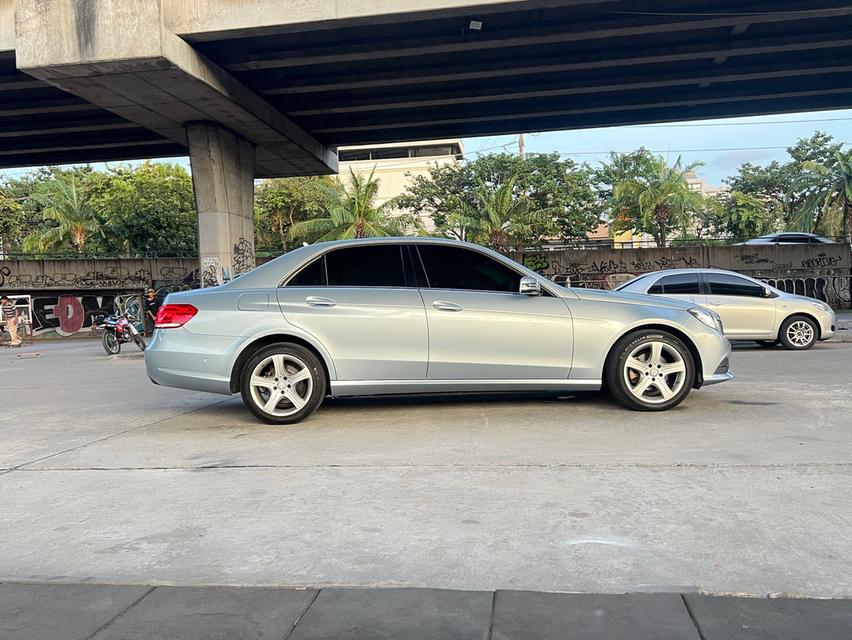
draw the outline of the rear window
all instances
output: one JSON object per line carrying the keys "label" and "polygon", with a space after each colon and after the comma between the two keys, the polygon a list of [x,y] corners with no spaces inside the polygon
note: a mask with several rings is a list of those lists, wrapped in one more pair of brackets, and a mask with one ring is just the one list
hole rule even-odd
{"label": "rear window", "polygon": [[391,287],[405,287],[405,282],[401,246],[389,245],[362,246],[334,250],[325,255],[328,286]]}

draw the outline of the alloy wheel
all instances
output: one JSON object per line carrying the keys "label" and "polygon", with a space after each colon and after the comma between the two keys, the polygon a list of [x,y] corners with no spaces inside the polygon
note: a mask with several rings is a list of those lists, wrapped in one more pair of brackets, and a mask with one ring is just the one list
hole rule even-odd
{"label": "alloy wheel", "polygon": [[796,347],[804,347],[810,344],[814,338],[814,330],[810,323],[803,320],[797,320],[789,325],[786,331],[786,336],[789,342]]}
{"label": "alloy wheel", "polygon": [[272,354],[259,362],[253,369],[249,382],[250,393],[257,407],[267,413],[276,417],[287,417],[300,411],[308,402],[313,391],[313,377],[307,365],[299,358],[289,354]]}
{"label": "alloy wheel", "polygon": [[670,344],[660,341],[651,341],[641,344],[633,349],[625,361],[623,369],[624,380],[629,391],[634,397],[646,403],[661,404],[670,400],[678,394],[683,387],[686,376],[686,364],[680,352]]}

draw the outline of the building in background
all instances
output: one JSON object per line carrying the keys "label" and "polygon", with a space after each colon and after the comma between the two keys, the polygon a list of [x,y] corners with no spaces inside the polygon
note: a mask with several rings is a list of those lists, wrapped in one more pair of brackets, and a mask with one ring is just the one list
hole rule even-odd
{"label": "building in background", "polygon": [[726,185],[715,186],[707,184],[703,179],[693,172],[687,172],[685,176],[688,185],[691,191],[697,192],[706,197],[716,197],[723,196],[728,193],[729,187]]}
{"label": "building in background", "polygon": [[[439,140],[371,145],[343,146],[338,149],[340,178],[345,182],[351,172],[366,176],[373,172],[375,178],[379,179],[377,205],[383,204],[404,192],[406,187],[418,176],[428,176],[430,168],[459,163],[463,160],[463,145],[460,139]],[[434,229],[434,224],[429,216],[421,216],[424,226],[430,231]]]}

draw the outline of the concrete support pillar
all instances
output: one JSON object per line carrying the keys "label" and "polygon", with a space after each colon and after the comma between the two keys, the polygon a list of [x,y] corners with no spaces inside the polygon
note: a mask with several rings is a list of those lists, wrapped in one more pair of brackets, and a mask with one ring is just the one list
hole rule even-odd
{"label": "concrete support pillar", "polygon": [[186,128],[198,220],[200,271],[201,286],[206,287],[223,283],[255,267],[253,215],[253,193],[255,158],[255,149],[252,144],[216,123],[189,124]]}

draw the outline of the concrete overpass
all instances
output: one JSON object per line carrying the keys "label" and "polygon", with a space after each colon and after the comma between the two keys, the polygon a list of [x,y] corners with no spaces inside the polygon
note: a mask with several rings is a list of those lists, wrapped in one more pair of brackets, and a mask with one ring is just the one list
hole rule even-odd
{"label": "concrete overpass", "polygon": [[399,141],[852,107],[852,5],[846,0],[693,0],[687,4],[676,0],[61,0],[0,0],[0,167],[182,155],[190,155],[198,203],[202,260],[222,278],[252,262],[251,187],[253,177],[319,174],[337,171],[336,145]]}

